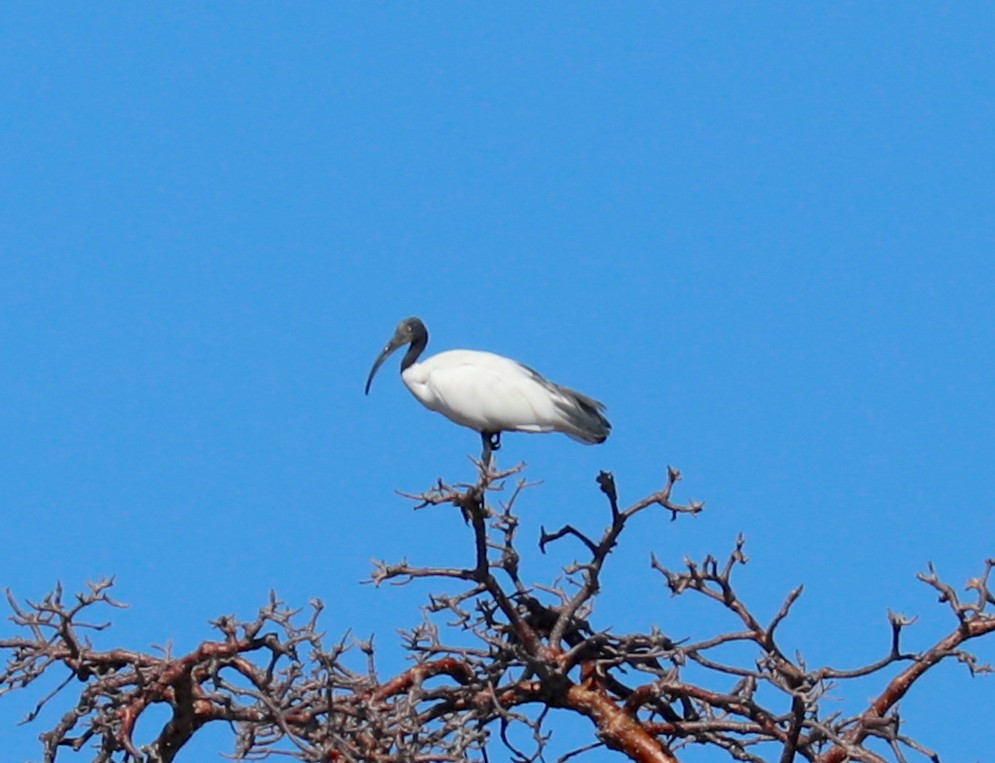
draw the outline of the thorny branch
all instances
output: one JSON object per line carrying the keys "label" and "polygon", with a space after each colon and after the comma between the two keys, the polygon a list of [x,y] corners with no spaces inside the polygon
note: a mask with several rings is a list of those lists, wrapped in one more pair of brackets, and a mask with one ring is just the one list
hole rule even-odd
{"label": "thorny branch", "polygon": [[[652,563],[673,595],[698,595],[734,615],[738,628],[699,640],[654,629],[647,633],[621,634],[591,626],[603,570],[626,528],[644,511],[662,507],[673,519],[702,511],[703,503],[674,503],[671,494],[681,475],[670,468],[663,488],[623,509],[613,476],[603,471],[596,480],[608,503],[609,519],[599,534],[570,525],[539,534],[543,553],[569,539],[584,558],[564,566],[565,581],[546,585],[523,578],[515,505],[529,486],[517,468],[498,473],[481,468],[476,483],[450,486],[441,482],[423,494],[409,496],[419,508],[452,505],[460,510],[473,544],[466,567],[420,567],[406,563],[376,563],[371,582],[404,584],[415,579],[437,580],[422,623],[402,636],[412,666],[382,681],[377,672],[373,643],[346,637],[327,646],[317,624],[323,605],[315,600],[306,611],[290,609],[273,595],[251,622],[223,616],[211,624],[218,634],[186,655],[99,648],[92,641],[108,624],[89,620],[101,608],[122,606],[110,597],[112,580],[91,584],[86,592],[67,599],[60,586],[39,602],[22,602],[7,592],[17,636],[0,640],[7,664],[0,676],[0,695],[27,688],[58,672],[61,680],[29,713],[26,722],[36,721],[44,708],[72,695],[59,720],[40,736],[45,763],[53,763],[62,751],[86,751],[95,762],[169,763],[202,727],[220,720],[233,726],[235,758],[253,760],[281,754],[303,761],[440,762],[488,759],[488,749],[498,743],[518,762],[547,760],[551,709],[575,713],[590,720],[595,740],[559,757],[568,761],[605,746],[633,760],[674,763],[689,744],[713,747],[735,760],[828,763],[889,760],[905,763],[912,752],[937,761],[937,755],[903,731],[896,704],[929,669],[949,658],[965,663],[972,675],[991,671],[966,649],[967,642],[995,631],[995,600],[989,583],[995,559],[968,586],[966,599],[930,569],[919,576],[951,611],[955,621],[952,631],[921,652],[902,651],[902,633],[914,621],[889,612],[890,639],[880,660],[856,668],[811,667],[780,645],[777,632],[803,591],[792,589],[772,618],[763,621],[736,593],[732,573],[747,562],[742,535],[724,561],[710,556],[672,570],[654,557]],[[851,679],[879,676],[883,687],[866,708],[852,716],[825,709],[828,690]],[[169,708],[167,723],[142,741],[137,730],[139,718],[155,704]],[[515,726],[525,731],[532,750],[524,750]],[[754,656],[743,662],[744,646]]]}

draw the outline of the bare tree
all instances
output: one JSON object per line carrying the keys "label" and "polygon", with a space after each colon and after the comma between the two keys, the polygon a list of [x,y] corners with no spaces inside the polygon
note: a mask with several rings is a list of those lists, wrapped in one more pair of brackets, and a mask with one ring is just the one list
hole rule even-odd
{"label": "bare tree", "polygon": [[[481,470],[475,484],[438,485],[413,499],[418,507],[451,505],[462,511],[472,543],[472,564],[464,568],[414,566],[406,562],[376,564],[371,581],[400,583],[425,578],[437,583],[420,624],[402,636],[412,664],[408,669],[385,679],[378,676],[372,643],[346,638],[328,645],[317,628],[322,605],[315,600],[306,611],[291,609],[273,596],[252,622],[223,617],[211,623],[219,635],[184,655],[95,648],[87,634],[108,627],[92,620],[101,608],[117,606],[106,580],[69,599],[59,587],[42,601],[22,603],[7,592],[17,635],[0,641],[8,661],[0,679],[0,695],[23,688],[56,671],[65,678],[28,716],[33,721],[44,705],[74,697],[57,724],[41,734],[44,761],[55,761],[62,751],[83,751],[94,760],[169,763],[206,724],[223,720],[232,726],[237,760],[282,755],[305,761],[443,762],[487,759],[503,746],[516,762],[548,760],[549,712],[559,710],[580,715],[591,723],[591,742],[562,756],[560,762],[603,746],[639,762],[674,763],[690,744],[711,747],[738,761],[906,761],[913,752],[937,761],[939,757],[909,735],[900,722],[896,704],[926,672],[946,659],[960,660],[972,674],[991,671],[964,648],[968,641],[995,631],[994,600],[988,584],[994,560],[969,584],[964,598],[930,569],[919,577],[952,613],[952,630],[922,652],[903,651],[901,637],[910,620],[890,614],[891,636],[879,660],[853,669],[811,668],[778,645],[778,630],[802,591],[792,590],[772,619],[764,623],[736,593],[732,573],[746,561],[742,536],[724,560],[709,557],[673,570],[654,558],[651,565],[673,594],[699,596],[733,614],[739,627],[693,642],[657,629],[631,634],[595,630],[588,622],[606,563],[633,519],[646,510],[664,510],[674,519],[703,510],[700,503],[678,504],[670,496],[680,473],[670,469],[664,488],[622,509],[611,473],[597,478],[610,512],[603,532],[596,538],[568,525],[540,536],[543,552],[562,542],[577,544],[585,560],[564,566],[564,578],[544,585],[528,581],[520,569],[516,505],[527,486],[518,468],[499,473]],[[828,689],[867,676],[880,679],[879,693],[862,711],[851,716],[825,710]],[[153,704],[169,707],[170,719],[150,739],[136,739],[136,722]],[[748,647],[751,656],[740,663],[727,658],[730,644]]]}

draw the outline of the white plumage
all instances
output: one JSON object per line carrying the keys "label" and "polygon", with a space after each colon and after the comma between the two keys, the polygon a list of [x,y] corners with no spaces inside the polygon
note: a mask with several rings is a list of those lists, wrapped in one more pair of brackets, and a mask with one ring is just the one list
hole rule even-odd
{"label": "white plumage", "polygon": [[390,354],[405,344],[410,345],[401,365],[401,377],[408,389],[426,407],[480,433],[484,444],[483,460],[488,463],[491,451],[499,448],[501,431],[536,432],[561,432],[580,442],[591,444],[604,442],[612,427],[603,414],[604,406],[592,398],[549,381],[532,369],[506,357],[487,352],[467,350],[453,350],[440,353],[421,362],[416,361],[427,345],[428,332],[419,318],[409,318],[401,323],[371,369],[366,386],[367,393],[378,369]]}

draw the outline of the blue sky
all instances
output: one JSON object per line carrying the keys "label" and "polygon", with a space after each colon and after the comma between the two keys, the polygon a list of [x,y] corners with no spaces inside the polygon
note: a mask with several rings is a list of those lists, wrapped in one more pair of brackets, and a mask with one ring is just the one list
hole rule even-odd
{"label": "blue sky", "polygon": [[[739,574],[743,594],[768,617],[797,583],[807,587],[783,638],[815,664],[854,665],[878,657],[888,645],[887,608],[922,616],[909,641],[921,647],[952,625],[915,574],[929,561],[959,586],[995,554],[995,256],[995,15],[987,4],[760,4],[326,5],[138,4],[8,7],[0,15],[0,510],[6,539],[0,582],[23,597],[113,574],[129,610],[116,614],[109,641],[137,648],[172,640],[179,651],[210,635],[207,620],[227,611],[250,617],[272,587],[293,604],[324,598],[328,632],[376,633],[387,669],[398,664],[395,629],[414,624],[425,590],[360,587],[373,558],[459,564],[469,552],[465,528],[454,511],[415,512],[393,492],[470,478],[478,436],[422,409],[401,386],[393,359],[364,399],[364,376],[400,318],[420,314],[431,331],[430,351],[466,346],[508,354],[606,402],[615,430],[606,445],[586,449],[560,436],[507,435],[500,463],[525,461],[538,486],[521,499],[524,538],[567,521],[595,532],[607,518],[593,479],[600,468],[614,471],[625,501],[657,489],[671,463],[686,475],[678,497],[707,500],[703,516],[671,524],[665,515],[643,515],[610,567],[596,623],[630,630],[657,623],[675,635],[705,635],[728,621],[669,596],[647,563],[652,549],[666,562],[727,552],[743,530],[752,562]],[[952,666],[934,674],[902,704],[909,731],[951,760],[974,760],[995,747],[995,684]],[[27,694],[0,699],[0,734],[9,760],[39,759],[38,725],[13,728],[35,699]],[[552,558],[527,557],[539,581],[578,552],[564,544]],[[190,761],[231,751],[223,730],[190,748]],[[859,704],[881,687],[873,683],[837,692]]]}

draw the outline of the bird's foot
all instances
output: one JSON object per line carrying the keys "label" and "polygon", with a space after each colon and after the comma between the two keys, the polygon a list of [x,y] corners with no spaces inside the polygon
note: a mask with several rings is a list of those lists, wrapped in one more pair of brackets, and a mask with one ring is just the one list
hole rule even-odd
{"label": "bird's foot", "polygon": [[484,471],[489,472],[493,463],[493,452],[500,449],[500,432],[481,432],[481,436],[483,447],[481,461]]}

